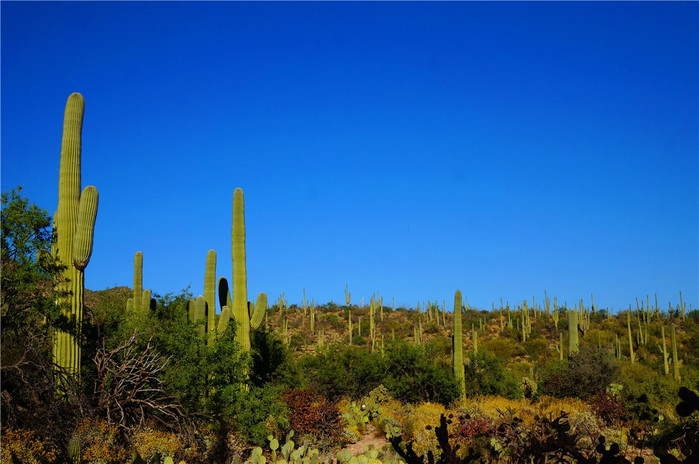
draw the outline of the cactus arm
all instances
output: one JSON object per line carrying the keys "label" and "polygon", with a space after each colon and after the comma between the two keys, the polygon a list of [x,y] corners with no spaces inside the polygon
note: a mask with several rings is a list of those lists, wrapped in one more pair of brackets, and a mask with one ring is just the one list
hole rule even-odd
{"label": "cactus arm", "polygon": [[268,302],[267,295],[264,293],[260,293],[257,298],[252,314],[250,314],[250,326],[251,330],[257,329],[261,324],[264,318]]}
{"label": "cactus arm", "polygon": [[92,253],[94,232],[98,205],[98,194],[97,189],[93,186],[87,186],[83,191],[80,200],[77,227],[73,245],[73,264],[78,270],[83,271],[89,262]]}
{"label": "cactus arm", "polygon": [[230,310],[228,306],[224,306],[221,312],[217,329],[217,336],[220,337],[226,330],[228,326],[230,318]]}

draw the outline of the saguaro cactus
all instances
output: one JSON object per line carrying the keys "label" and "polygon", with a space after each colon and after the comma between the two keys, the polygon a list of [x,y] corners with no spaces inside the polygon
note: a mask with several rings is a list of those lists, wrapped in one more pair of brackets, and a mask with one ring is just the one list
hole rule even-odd
{"label": "saguaro cactus", "polygon": [[138,314],[142,314],[151,309],[152,303],[151,290],[147,289],[143,289],[143,253],[139,251],[135,253],[134,260],[133,297],[128,299],[126,305],[127,312],[134,312]]}
{"label": "saguaro cactus", "polygon": [[242,189],[236,187],[233,197],[232,242],[233,286],[232,298],[229,290],[228,283],[224,277],[219,279],[219,298],[221,306],[228,306],[236,323],[236,339],[244,351],[250,351],[250,331],[258,328],[263,321],[267,305],[267,296],[264,292],[259,294],[254,307],[248,304],[247,297],[247,285],[244,212],[244,199]]}
{"label": "saguaro cactus", "polygon": [[53,252],[65,269],[57,287],[60,297],[58,301],[63,315],[67,318],[69,323],[68,330],[57,329],[54,334],[53,353],[54,362],[63,369],[66,375],[78,377],[81,365],[81,335],[83,311],[84,283],[84,270],[88,264],[92,253],[94,229],[98,205],[98,192],[94,186],[88,186],[81,192],[81,137],[84,109],[84,98],[78,93],[73,93],[68,97],[65,109],[59,175],[58,207],[54,217],[56,240],[53,245]]}
{"label": "saguaro cactus", "polygon": [[631,327],[631,309],[629,306],[629,310],[627,313],[627,328],[629,343],[630,360],[631,364],[635,364],[635,357],[633,349],[633,343]]}
{"label": "saguaro cactus", "polygon": [[217,258],[215,250],[212,249],[207,252],[205,268],[204,297],[206,304],[207,328],[206,326],[207,338],[207,345],[211,346],[215,341],[217,334],[215,323],[215,310],[216,306],[215,302],[216,286],[216,258]]}
{"label": "saguaro cactus", "polygon": [[455,293],[453,314],[454,320],[454,332],[452,338],[452,361],[454,374],[458,382],[461,396],[465,398],[465,376],[463,360],[462,320],[462,295],[459,289]]}
{"label": "saguaro cactus", "polygon": [[671,325],[671,343],[672,347],[673,367],[673,372],[674,380],[678,382],[682,379],[679,372],[679,360],[677,351],[675,327],[674,321]]}
{"label": "saguaro cactus", "polygon": [[568,347],[569,355],[573,355],[578,352],[579,347],[578,328],[578,315],[577,311],[573,310],[568,310],[569,334],[569,345]]}

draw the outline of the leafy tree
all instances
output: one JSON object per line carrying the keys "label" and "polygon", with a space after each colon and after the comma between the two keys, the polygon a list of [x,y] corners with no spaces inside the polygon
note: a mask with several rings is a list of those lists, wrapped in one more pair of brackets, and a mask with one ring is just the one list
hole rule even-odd
{"label": "leafy tree", "polygon": [[51,326],[58,322],[59,309],[55,304],[56,298],[53,281],[60,273],[61,269],[50,253],[52,235],[51,220],[46,211],[29,202],[21,193],[21,188],[2,193],[1,230],[0,342],[2,347],[0,368],[2,391],[1,398],[2,426],[33,428],[41,436],[51,435],[60,431],[61,427],[71,416],[62,400],[54,398],[52,379],[53,375],[53,364],[51,358]]}

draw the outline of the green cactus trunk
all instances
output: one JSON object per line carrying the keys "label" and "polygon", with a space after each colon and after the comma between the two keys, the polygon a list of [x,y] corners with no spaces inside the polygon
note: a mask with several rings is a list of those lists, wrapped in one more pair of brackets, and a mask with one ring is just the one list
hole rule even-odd
{"label": "green cactus trunk", "polygon": [[58,207],[54,217],[54,225],[56,236],[53,251],[59,262],[65,266],[62,277],[56,285],[59,297],[57,302],[61,309],[62,315],[68,320],[69,326],[67,331],[57,329],[54,334],[53,349],[53,360],[61,369],[65,375],[78,379],[81,366],[81,345],[84,289],[84,270],[88,264],[92,253],[93,237],[98,205],[98,193],[95,187],[89,185],[81,192],[81,137],[84,109],[84,99],[79,93],[73,93],[68,98],[65,109],[59,177]]}
{"label": "green cactus trunk", "polygon": [[207,345],[212,346],[216,340],[217,332],[215,325],[215,317],[216,273],[216,258],[217,258],[215,250],[210,250],[207,252],[205,272],[204,293],[204,297],[206,304],[206,309],[207,325],[206,329],[207,335]]}
{"label": "green cactus trunk", "polygon": [[629,343],[630,359],[631,364],[635,364],[635,357],[633,349],[633,342],[631,326],[631,309],[630,307],[627,313],[627,327]]}
{"label": "green cactus trunk", "polygon": [[676,339],[676,334],[675,325],[674,321],[671,325],[671,339],[673,362],[673,374],[675,382],[680,382],[681,379],[679,371],[679,362],[677,350]]}
{"label": "green cactus trunk", "polygon": [[232,306],[232,314],[237,323],[236,330],[236,338],[244,351],[250,351],[250,320],[248,312],[247,297],[247,284],[246,261],[244,205],[243,189],[237,188],[234,192],[233,203],[232,236],[233,287]]}
{"label": "green cactus trunk", "polygon": [[465,397],[465,376],[463,360],[462,320],[462,294],[458,289],[455,293],[454,302],[454,309],[453,314],[454,320],[452,342],[452,361],[454,374],[458,382],[461,398]]}
{"label": "green cactus trunk", "polygon": [[666,340],[664,326],[665,325],[661,326],[662,348],[663,359],[664,365],[664,371],[665,375],[669,375],[668,353],[667,354]]}
{"label": "green cactus trunk", "polygon": [[579,347],[578,330],[578,315],[577,311],[573,310],[568,310],[569,334],[569,342],[568,347],[569,355],[573,355],[578,352]]}

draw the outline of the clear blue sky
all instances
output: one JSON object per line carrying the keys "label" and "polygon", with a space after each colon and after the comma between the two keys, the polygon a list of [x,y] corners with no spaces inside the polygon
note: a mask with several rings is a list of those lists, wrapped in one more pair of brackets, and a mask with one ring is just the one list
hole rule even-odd
{"label": "clear blue sky", "polygon": [[487,308],[502,297],[512,303],[552,296],[571,304],[581,298],[617,310],[656,292],[663,308],[679,302],[679,290],[694,309],[698,302],[699,4],[693,2],[551,3],[452,2],[442,3],[268,3],[2,2],[2,190],[21,185],[29,199],[53,213],[56,207],[62,118],[66,96],[77,91],[86,97],[81,180],[98,188],[100,200],[92,259],[86,271],[86,287],[95,290],[132,283],[134,252],[144,251],[144,285],[159,293],[177,292],[190,284],[195,295],[202,293],[206,250],[218,251],[218,275],[230,276],[232,193],[239,186],[246,194],[248,291],[300,302],[303,287],[317,303],[344,302],[344,286],[349,284],[354,304],[378,291],[385,301],[410,306],[424,300],[452,301],[455,288],[462,289],[472,307]]}

